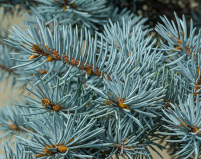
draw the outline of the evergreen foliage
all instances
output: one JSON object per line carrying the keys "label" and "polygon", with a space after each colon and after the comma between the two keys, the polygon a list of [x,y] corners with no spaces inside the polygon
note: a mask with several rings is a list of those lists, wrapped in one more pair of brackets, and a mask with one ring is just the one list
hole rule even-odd
{"label": "evergreen foliage", "polygon": [[[2,147],[5,155],[0,155],[1,159],[26,159],[41,158],[55,159],[60,158],[64,159],[91,158],[97,159],[124,158],[146,159],[154,158],[151,152],[155,151],[162,159],[160,152],[166,148],[156,141],[168,136],[168,141],[179,144],[175,149],[177,158],[199,158],[201,150],[201,116],[200,94],[201,82],[201,58],[200,54],[201,46],[201,31],[193,26],[193,19],[189,22],[184,15],[181,19],[175,11],[175,21],[162,15],[161,20],[156,26],[157,38],[150,36],[154,29],[147,25],[147,18],[136,15],[136,5],[144,2],[139,0],[120,0],[116,1],[98,0],[37,0],[31,1],[27,0],[9,1],[0,0],[0,4],[3,8],[3,15],[6,16],[16,11],[29,10],[25,20],[26,30],[15,24],[7,37],[7,31],[1,37],[5,37],[4,42],[0,44],[0,81],[12,79],[11,86],[12,91],[16,87],[23,88],[28,94],[20,98],[20,102],[16,102],[0,110],[0,129],[3,133],[1,138],[6,137],[8,138]],[[199,27],[199,23],[195,21],[195,25]],[[200,18],[195,15],[194,19]]]}

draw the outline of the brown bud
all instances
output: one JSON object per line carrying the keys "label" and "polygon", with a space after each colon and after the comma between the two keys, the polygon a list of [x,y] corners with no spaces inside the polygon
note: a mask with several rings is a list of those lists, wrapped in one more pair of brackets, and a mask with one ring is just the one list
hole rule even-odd
{"label": "brown bud", "polygon": [[60,145],[62,146],[58,146],[58,151],[62,153],[65,153],[66,152],[68,148],[64,145]]}
{"label": "brown bud", "polygon": [[90,75],[94,72],[90,69],[89,69],[85,71],[88,73],[86,74]]}
{"label": "brown bud", "polygon": [[39,73],[42,74],[42,75],[47,73],[47,71],[45,70],[40,70]]}
{"label": "brown bud", "polygon": [[18,130],[17,126],[16,126],[9,120],[8,122],[10,123],[10,127],[14,130]]}
{"label": "brown bud", "polygon": [[29,60],[33,59],[39,56],[37,55],[31,55],[29,58]]}
{"label": "brown bud", "polygon": [[40,52],[41,51],[38,45],[34,44],[33,45],[32,50],[33,48],[34,52]]}
{"label": "brown bud", "polygon": [[62,8],[65,13],[66,7],[65,3],[62,7]]}
{"label": "brown bud", "polygon": [[54,107],[53,105],[53,110],[56,111],[58,111],[60,109],[59,105],[55,105]]}
{"label": "brown bud", "polygon": [[51,103],[49,99],[42,99],[41,101],[41,105],[44,107],[46,107],[46,104],[50,105]]}
{"label": "brown bud", "polygon": [[110,102],[108,101],[105,102],[106,105],[110,105]]}
{"label": "brown bud", "polygon": [[55,59],[51,56],[49,54],[46,61],[49,62],[51,62]]}

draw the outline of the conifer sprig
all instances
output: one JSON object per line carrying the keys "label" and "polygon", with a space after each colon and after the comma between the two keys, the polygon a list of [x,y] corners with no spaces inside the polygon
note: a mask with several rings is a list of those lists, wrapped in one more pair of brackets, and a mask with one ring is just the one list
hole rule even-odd
{"label": "conifer sprig", "polygon": [[35,110],[32,115],[36,114],[47,113],[47,112],[51,113],[58,112],[69,113],[73,113],[77,112],[83,114],[90,110],[90,102],[92,101],[93,95],[94,94],[85,94],[85,93],[81,87],[81,85],[78,79],[77,84],[70,81],[68,81],[63,84],[58,80],[52,80],[51,82],[47,83],[40,79],[39,78],[36,85],[29,84],[28,88],[26,88],[28,92],[32,94],[35,97],[24,96],[30,101],[29,105],[18,104],[18,106],[28,108]]}
{"label": "conifer sprig", "polygon": [[[19,108],[15,106],[8,106],[5,108],[1,108],[0,121],[0,125],[1,125],[0,129],[3,133],[1,136],[1,138],[6,137],[8,137],[8,140],[13,139],[11,138],[17,135],[19,135],[24,136],[22,135],[28,136],[28,134],[20,127],[24,127],[28,129],[33,132],[34,130],[35,129],[31,129],[27,124],[31,119],[26,117],[27,116],[22,116],[25,114],[30,114],[35,112],[29,109]],[[28,103],[23,103],[26,104]]]}
{"label": "conifer sprig", "polygon": [[[104,143],[99,139],[95,138],[100,135],[106,131],[102,128],[98,128],[96,124],[96,120],[93,118],[89,119],[86,115],[85,117],[77,115],[71,116],[65,115],[57,115],[55,112],[53,116],[42,116],[41,120],[34,118],[34,121],[29,124],[31,127],[35,128],[37,133],[33,133],[27,130],[29,134],[33,137],[33,141],[19,137],[22,145],[29,146],[30,150],[28,153],[32,154],[33,153],[40,158],[53,156],[56,158],[64,156],[68,158],[76,158],[74,157],[83,158],[88,158],[93,157],[93,150],[98,151],[103,147],[106,146],[106,147],[111,145],[111,143]],[[47,119],[53,121],[51,122],[47,121]]]}
{"label": "conifer sprig", "polygon": [[156,87],[156,83],[151,80],[148,75],[146,77],[134,76],[127,76],[127,77],[123,83],[118,76],[111,77],[111,82],[108,78],[104,80],[104,86],[105,84],[104,90],[101,90],[92,86],[90,86],[99,96],[99,98],[95,101],[93,102],[97,103],[97,106],[104,110],[108,112],[110,112],[114,109],[116,116],[116,118],[118,118],[118,114],[120,114],[120,116],[128,116],[132,119],[142,127],[141,123],[139,123],[143,121],[139,121],[139,117],[136,118],[136,113],[141,115],[139,116],[145,116],[149,117],[149,120],[153,120],[151,118],[158,116],[157,110],[164,106],[163,99],[165,91],[166,90],[162,87]]}
{"label": "conifer sprig", "polygon": [[175,155],[178,155],[185,158],[186,159],[195,154],[195,159],[196,157],[197,159],[200,154],[200,143],[201,137],[200,139],[201,130],[200,132],[201,124],[200,116],[201,110],[199,98],[197,98],[195,104],[194,102],[194,98],[192,94],[188,95],[188,100],[184,103],[180,100],[178,105],[174,105],[170,103],[173,109],[169,108],[163,111],[165,116],[163,120],[166,122],[165,128],[169,130],[171,132],[169,133],[163,132],[160,134],[167,135],[175,136],[177,138],[174,140],[168,140],[166,141],[173,142],[177,142],[181,144],[180,149]]}
{"label": "conifer sprig", "polygon": [[106,5],[106,0],[87,0],[89,1],[81,0],[36,0],[38,1],[40,5],[36,7],[37,13],[41,14],[42,17],[45,17],[46,21],[46,25],[47,24],[53,23],[56,18],[59,24],[72,24],[72,26],[77,25],[81,27],[85,26],[86,27],[90,29],[91,28],[98,30],[97,24],[101,25],[107,22],[107,19],[109,15],[110,11],[110,10]]}

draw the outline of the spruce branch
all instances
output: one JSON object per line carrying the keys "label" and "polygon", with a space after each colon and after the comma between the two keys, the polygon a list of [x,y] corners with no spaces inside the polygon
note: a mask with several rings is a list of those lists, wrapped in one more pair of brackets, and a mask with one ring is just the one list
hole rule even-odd
{"label": "spruce branch", "polygon": [[[149,75],[147,75],[143,77],[132,75],[134,76],[129,76],[125,79],[125,83],[121,81],[119,77],[117,76],[112,76],[111,79],[113,80],[105,79],[104,82],[104,86],[105,84],[104,90],[99,89],[92,86],[90,86],[99,96],[99,98],[95,101],[93,102],[97,103],[97,107],[99,107],[107,112],[114,110],[115,114],[120,114],[120,116],[128,116],[136,122],[141,127],[143,127],[140,122],[138,116],[136,119],[136,113],[142,115],[140,115],[149,117],[148,121],[153,119],[152,118],[160,114],[156,111],[162,107],[163,107],[163,98],[165,93],[165,89],[162,87],[158,87],[156,86],[156,82],[152,81],[152,80]],[[116,115],[116,118],[118,118],[118,115]]]}
{"label": "spruce branch", "polygon": [[189,94],[188,99],[185,103],[183,103],[180,98],[179,102],[179,106],[175,105],[171,104],[171,105],[173,109],[169,108],[165,110],[163,110],[165,116],[163,120],[166,122],[165,128],[172,132],[168,133],[162,131],[161,134],[174,136],[178,139],[172,140],[166,140],[169,142],[177,142],[181,144],[180,149],[176,154],[187,159],[188,158],[192,155],[194,154],[197,159],[200,154],[200,133],[201,135],[200,128],[200,109],[200,102],[198,97],[196,100],[196,102],[194,102],[194,98],[192,94]]}
{"label": "spruce branch", "polygon": [[[114,156],[119,159],[122,157],[127,158],[151,158],[152,156],[148,147],[152,149],[153,148],[152,146],[154,145],[160,149],[162,150],[164,147],[161,146],[154,141],[157,139],[157,135],[154,134],[154,132],[157,128],[150,129],[146,126],[142,129],[135,123],[133,121],[130,117],[126,116],[121,117],[119,116],[118,120],[110,118],[108,121],[101,120],[101,125],[105,126],[106,132],[106,133],[102,135],[101,136],[101,140],[102,138],[105,142],[109,142],[112,143],[112,147],[107,147],[109,148],[103,151],[105,155],[101,154],[103,159],[104,158],[109,159]],[[159,155],[161,158],[160,154]]]}
{"label": "spruce branch", "polygon": [[[38,20],[41,32],[43,34],[42,38],[36,31],[36,28],[30,26],[30,30],[32,38],[28,35],[23,33],[21,34],[15,29],[16,33],[13,32],[13,36],[10,37],[13,41],[7,40],[8,44],[9,43],[13,46],[21,49],[31,56],[28,58],[31,62],[26,63],[15,67],[15,68],[24,66],[30,64],[34,63],[43,57],[47,60],[43,60],[43,63],[48,62],[52,62],[52,68],[54,67],[57,61],[63,61],[60,67],[57,71],[52,78],[56,76],[62,69],[66,64],[70,70],[66,72],[62,79],[69,75],[72,66],[76,67],[80,70],[84,70],[88,75],[92,74],[96,76],[103,76],[105,73],[104,68],[104,61],[107,56],[107,50],[104,52],[96,53],[97,48],[96,44],[98,38],[92,39],[90,33],[85,29],[84,33],[85,35],[85,41],[83,41],[84,36],[82,30],[81,33],[80,38],[78,38],[78,29],[73,33],[71,26],[64,27],[61,32],[57,24],[54,28],[55,33],[53,37],[46,27],[42,26]],[[96,59],[95,52],[99,58],[99,63],[96,63]],[[20,39],[20,46],[16,43]],[[51,68],[47,73],[47,74],[51,74]],[[28,37],[24,40],[21,38],[25,36]],[[80,49],[84,46],[84,52]],[[60,43],[56,43],[59,41],[64,41]],[[43,40],[45,43],[41,43]],[[101,67],[97,67],[98,64]],[[51,37],[50,39],[47,37]],[[51,39],[53,41],[49,41]],[[59,35],[61,36],[54,36]],[[49,40],[45,41],[44,40]],[[111,67],[114,65],[110,66]]]}
{"label": "spruce branch", "polygon": [[0,130],[5,133],[0,137],[2,138],[7,136],[9,141],[13,136],[19,135],[19,134],[23,136],[28,136],[28,134],[20,127],[24,127],[28,129],[33,132],[34,130],[35,129],[31,129],[26,123],[27,122],[31,120],[31,119],[21,115],[23,114],[27,114],[34,113],[29,109],[19,108],[15,106],[8,106],[5,108],[1,108],[0,115],[0,123],[1,125]]}
{"label": "spruce branch", "polygon": [[172,65],[178,62],[179,61],[185,61],[189,60],[192,56],[194,53],[195,59],[196,60],[197,60],[197,56],[196,55],[200,50],[199,46],[200,40],[199,41],[200,37],[199,34],[197,37],[196,32],[196,28],[193,27],[193,22],[191,19],[190,28],[189,32],[187,26],[185,18],[183,15],[182,19],[179,19],[175,12],[175,16],[177,24],[176,25],[173,21],[172,24],[165,16],[161,18],[164,24],[158,24],[156,28],[156,30],[167,42],[167,44],[165,43],[161,40],[161,47],[160,49],[164,51],[167,55],[167,61]]}
{"label": "spruce branch", "polygon": [[176,65],[178,65],[177,69],[180,73],[182,75],[181,77],[177,77],[182,83],[182,85],[185,85],[184,88],[188,93],[192,93],[194,95],[194,99],[196,102],[196,99],[200,93],[200,87],[201,83],[200,76],[200,69],[201,63],[200,56],[199,53],[197,57],[198,61],[195,60],[194,56],[190,57],[192,58],[188,60],[190,61],[184,62],[180,62]]}
{"label": "spruce branch", "polygon": [[[76,67],[78,71],[74,73],[77,75],[83,71],[90,77],[95,76],[103,78],[106,75],[110,80],[110,75],[114,72],[121,75],[126,68],[126,72],[134,72],[138,69],[142,70],[143,69],[153,70],[154,64],[161,65],[162,54],[155,50],[153,51],[151,47],[155,42],[149,45],[151,37],[146,38],[144,33],[140,29],[136,29],[140,31],[137,35],[133,32],[133,35],[131,39],[129,38],[127,42],[122,46],[125,49],[118,50],[115,45],[115,42],[111,43],[111,40],[107,37],[106,41],[103,41],[103,35],[99,34],[100,41],[96,33],[95,38],[92,38],[90,32],[85,29],[83,33],[82,29],[80,32],[80,37],[77,27],[74,32],[71,27],[72,26],[63,27],[60,31],[60,27],[55,23],[54,30],[54,36],[45,25],[41,25],[41,21],[38,21],[39,31],[31,25],[29,25],[29,34],[23,33],[21,29],[17,27],[14,27],[14,31],[10,37],[11,40],[6,40],[6,44],[7,43],[12,46],[21,50],[25,54],[29,55],[29,57],[26,57],[28,62],[24,61],[20,61],[24,63],[13,68],[17,68],[33,64],[41,60],[41,65],[37,65],[34,69],[46,63],[52,63],[51,68],[54,68],[57,63],[61,61],[61,65],[57,68],[57,72],[54,73],[48,81],[54,78],[60,73],[62,69],[67,67],[68,70],[61,79],[67,78],[70,74],[72,68]],[[53,71],[50,68],[43,80]],[[125,38],[130,36],[129,29],[125,34]],[[132,28],[131,24],[129,21],[126,25]],[[138,40],[138,35],[140,37],[138,42],[137,38]],[[109,40],[110,46],[108,43]]]}
{"label": "spruce branch", "polygon": [[[26,153],[32,154],[33,153],[40,158],[53,156],[56,158],[64,156],[68,158],[74,158],[76,157],[81,158],[86,157],[84,158],[89,158],[93,157],[93,153],[90,152],[93,150],[100,151],[101,147],[107,147],[111,145],[111,143],[102,143],[100,139],[95,138],[102,134],[105,130],[96,126],[96,120],[92,118],[90,120],[87,116],[83,117],[75,114],[73,117],[68,115],[57,115],[55,112],[53,116],[42,116],[41,121],[35,118],[34,121],[29,124],[32,127],[36,128],[38,134],[28,131],[33,138],[33,140],[26,139],[19,137],[21,141],[20,144],[30,147],[30,151]],[[47,119],[54,121],[52,122],[47,122]]]}
{"label": "spruce branch", "polygon": [[[79,80],[74,85],[72,81],[68,81],[61,84],[61,81],[55,79],[48,83],[45,83],[42,79],[38,79],[36,84],[34,85],[30,83],[29,82],[30,88],[26,88],[27,91],[33,95],[33,97],[25,96],[30,102],[30,105],[26,105],[18,104],[18,106],[28,108],[35,110],[35,111],[33,115],[38,113],[38,114],[50,112],[49,113],[59,112],[58,113],[62,112],[65,113],[72,113],[79,112],[84,114],[85,113],[91,109],[89,105],[89,104],[92,100],[93,96],[93,94],[85,94],[85,92],[81,89],[81,85],[79,81]],[[24,114],[27,115],[29,114]]]}
{"label": "spruce branch", "polygon": [[81,28],[86,27],[90,29],[93,29],[98,30],[98,26],[96,25],[101,25],[107,22],[107,19],[109,15],[110,11],[110,10],[106,5],[106,0],[87,0],[89,1],[81,0],[36,0],[38,1],[40,5],[35,8],[36,12],[40,14],[40,15],[46,21],[44,21],[46,25],[52,23],[56,18],[58,22],[58,23],[62,25],[70,24],[71,23],[73,27],[75,24],[80,26]]}

